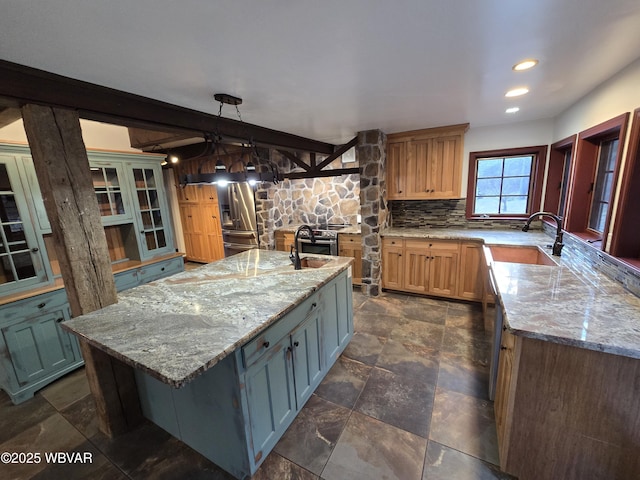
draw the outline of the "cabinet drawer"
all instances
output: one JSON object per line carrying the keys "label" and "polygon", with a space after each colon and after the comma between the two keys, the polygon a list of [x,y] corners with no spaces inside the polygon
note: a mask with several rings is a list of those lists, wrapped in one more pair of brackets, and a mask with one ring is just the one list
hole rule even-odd
{"label": "cabinet drawer", "polygon": [[404,245],[404,239],[391,237],[383,237],[382,242],[383,247],[398,247],[402,248]]}
{"label": "cabinet drawer", "polygon": [[21,321],[26,317],[36,315],[40,312],[48,312],[54,309],[58,309],[64,307],[67,303],[67,296],[63,288],[55,291],[32,297],[5,305],[0,307],[1,315],[0,324],[4,325],[13,323],[17,321]]}
{"label": "cabinet drawer", "polygon": [[118,273],[114,275],[114,279],[116,287],[117,293],[134,287],[139,284],[139,277],[137,269],[133,269]]}
{"label": "cabinet drawer", "polygon": [[184,268],[184,263],[182,257],[176,257],[166,261],[160,262],[145,266],[139,269],[139,283],[142,284],[146,283],[177,273],[182,272]]}
{"label": "cabinet drawer", "polygon": [[262,355],[270,353],[279,341],[293,330],[312,312],[316,309],[320,308],[320,300],[318,295],[314,294],[303,302],[291,312],[259,334],[242,348],[242,356],[245,367],[249,367],[263,356]]}
{"label": "cabinet drawer", "polygon": [[355,234],[339,234],[338,240],[339,244],[354,245],[360,245],[361,243],[361,235]]}

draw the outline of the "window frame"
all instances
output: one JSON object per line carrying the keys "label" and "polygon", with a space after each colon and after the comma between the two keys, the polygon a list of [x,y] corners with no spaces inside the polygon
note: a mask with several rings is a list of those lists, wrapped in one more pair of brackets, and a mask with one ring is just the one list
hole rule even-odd
{"label": "window frame", "polygon": [[[572,173],[571,170],[575,163],[575,146],[577,138],[577,133],[552,144],[550,148],[545,191],[544,211],[555,213],[562,219],[566,216],[566,212]],[[569,153],[569,175],[565,176],[567,153]],[[562,211],[560,211],[560,201],[562,198],[563,189],[565,197]],[[543,221],[556,225],[543,216]],[[559,189],[553,186],[559,184]]]}
{"label": "window frame", "polygon": [[[546,162],[547,152],[547,145],[534,146],[482,151],[470,152],[469,157],[469,167],[467,191],[466,206],[466,218],[470,220],[502,219],[503,220],[528,218],[531,214],[540,210],[542,194],[542,188],[544,180],[544,167]],[[490,158],[512,157],[522,155],[533,155],[531,174],[528,199],[527,212],[520,214],[474,214],[475,196],[477,177],[477,166],[478,160]]]}
{"label": "window frame", "polygon": [[[617,188],[629,114],[624,113],[579,133],[576,146],[564,224],[565,230],[593,244],[602,250],[605,250],[614,208],[613,204]],[[598,160],[600,151],[600,144],[604,141],[609,140],[618,138],[618,147],[608,211],[606,217],[604,231],[600,233],[590,229],[589,224],[594,186],[596,181]]]}

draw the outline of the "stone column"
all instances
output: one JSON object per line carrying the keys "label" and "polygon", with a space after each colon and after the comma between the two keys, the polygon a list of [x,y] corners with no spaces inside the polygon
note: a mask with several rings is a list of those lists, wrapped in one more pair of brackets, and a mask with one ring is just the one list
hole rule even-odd
{"label": "stone column", "polygon": [[381,259],[382,253],[380,231],[387,226],[388,218],[388,211],[386,203],[386,184],[385,179],[386,149],[386,135],[381,130],[371,130],[358,133],[358,143],[356,147],[356,155],[360,168],[360,200],[362,221],[361,225],[362,241],[362,292],[368,296],[376,296],[380,294],[381,276]]}

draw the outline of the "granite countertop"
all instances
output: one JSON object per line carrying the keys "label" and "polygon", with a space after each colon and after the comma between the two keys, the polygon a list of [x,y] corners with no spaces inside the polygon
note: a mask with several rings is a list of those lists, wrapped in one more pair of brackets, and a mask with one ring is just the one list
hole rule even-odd
{"label": "granite countertop", "polygon": [[286,252],[259,250],[250,250],[192,270],[187,271],[119,293],[118,303],[62,323],[63,328],[77,335],[92,345],[176,388],[180,387],[214,365],[285,315],[318,289],[350,266],[352,259],[345,257],[330,257],[331,261],[322,267],[294,270]]}
{"label": "granite countertop", "polygon": [[[640,359],[640,299],[606,276],[574,259],[570,259],[571,252],[565,248],[561,257],[552,257],[557,266],[521,264],[495,261],[490,264],[495,280],[504,315],[505,325],[510,332],[516,335]],[[545,246],[553,244],[553,239],[543,232],[511,230],[390,228],[381,234],[389,237],[449,239],[454,240],[476,240],[488,245],[537,246],[546,253],[551,251]]]}

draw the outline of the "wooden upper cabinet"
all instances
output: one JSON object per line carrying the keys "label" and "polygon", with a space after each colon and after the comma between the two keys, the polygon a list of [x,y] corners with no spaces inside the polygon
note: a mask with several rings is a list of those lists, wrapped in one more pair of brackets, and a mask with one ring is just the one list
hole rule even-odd
{"label": "wooden upper cabinet", "polygon": [[460,198],[464,133],[468,129],[468,124],[450,126],[392,134],[387,137],[387,159],[386,174],[388,199],[393,200],[449,199]]}

